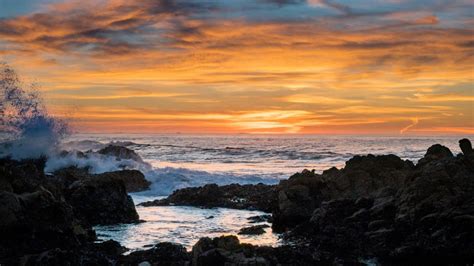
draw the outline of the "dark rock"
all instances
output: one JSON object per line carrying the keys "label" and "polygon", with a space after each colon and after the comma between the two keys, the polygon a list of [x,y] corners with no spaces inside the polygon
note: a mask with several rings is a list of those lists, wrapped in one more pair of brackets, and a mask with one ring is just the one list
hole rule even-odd
{"label": "dark rock", "polygon": [[245,266],[256,265],[318,265],[320,262],[313,258],[311,251],[304,247],[295,248],[291,247],[280,247],[276,248],[266,247],[258,247],[247,244],[241,244],[236,236],[224,236],[212,239],[208,238],[201,238],[194,246],[192,250],[192,265],[200,266],[209,265],[241,265]]}
{"label": "dark rock", "polygon": [[[309,190],[319,191],[320,204],[316,196],[311,203],[317,205],[310,219],[298,223],[288,235],[289,240],[308,241],[310,246],[316,247],[320,260],[332,262],[337,261],[345,263],[357,260],[362,257],[372,257],[385,264],[398,264],[417,263],[428,264],[467,263],[474,259],[474,199],[474,169],[472,161],[459,157],[454,157],[447,147],[435,145],[428,149],[426,154],[416,167],[393,158],[376,158],[371,156],[353,159],[348,162],[345,169],[339,171],[331,170],[320,175],[305,172],[295,177],[304,180],[288,180],[286,188],[278,188],[287,191],[288,187],[306,185]],[[363,179],[355,181],[358,187],[354,189],[351,185],[342,186],[347,190],[338,194],[333,192],[345,183],[340,180],[344,176],[349,179],[356,177]],[[298,200],[303,204],[309,200]],[[377,180],[370,183],[371,178]],[[354,194],[360,196],[356,200]]]}
{"label": "dark rock", "polygon": [[255,223],[272,222],[272,216],[270,215],[260,215],[256,216],[252,216],[246,219],[251,223]]}
{"label": "dark rock", "polygon": [[307,222],[311,217],[314,210],[324,201],[336,199],[356,199],[360,197],[371,197],[377,195],[380,190],[392,188],[397,189],[402,186],[408,176],[414,167],[411,162],[402,160],[398,157],[394,155],[382,155],[378,156],[370,155],[365,156],[355,156],[346,163],[346,167],[340,170],[334,168],[324,171],[322,175],[316,174],[312,171],[305,170],[301,173],[296,174],[292,176],[287,180],[282,180],[277,188],[278,192],[278,208],[274,209],[273,216],[274,220],[273,225],[274,230],[283,231],[293,227],[301,223]]}
{"label": "dark rock", "polygon": [[461,150],[465,156],[471,156],[474,152],[471,142],[467,139],[466,138],[459,140],[459,145],[461,149]]}
{"label": "dark rock", "polygon": [[245,227],[241,229],[240,230],[238,233],[240,235],[257,235],[264,234],[265,232],[264,228],[268,228],[270,226],[266,225],[254,225],[256,226]]}
{"label": "dark rock", "polygon": [[245,185],[235,184],[220,186],[212,184],[201,187],[186,188],[177,190],[165,199],[141,203],[140,206],[161,206],[178,205],[195,206],[209,208],[219,207],[239,209],[248,209],[259,210],[267,212],[271,212],[276,203],[275,198],[275,186],[261,184],[251,185]]}
{"label": "dark rock", "polygon": [[107,155],[116,157],[118,161],[119,160],[133,160],[142,163],[144,163],[143,159],[137,154],[134,151],[123,146],[112,145],[108,145],[108,146],[98,151],[99,154]]}
{"label": "dark rock", "polygon": [[184,247],[180,245],[171,243],[164,242],[157,244],[152,248],[147,250],[133,252],[127,256],[123,256],[118,260],[118,264],[123,265],[137,265],[143,262],[147,262],[151,265],[171,265],[175,266],[182,265],[188,265],[191,258]]}
{"label": "dark rock", "polygon": [[127,192],[136,192],[143,191],[149,189],[151,182],[145,179],[144,175],[140,171],[136,170],[122,170],[120,171],[108,172],[101,174],[95,176],[98,178],[109,178],[123,181]]}
{"label": "dark rock", "polygon": [[419,160],[418,165],[419,166],[421,166],[433,161],[435,161],[447,158],[453,157],[453,155],[449,148],[439,144],[436,144],[428,148],[427,152],[422,159]]}
{"label": "dark rock", "polygon": [[113,176],[103,175],[89,177],[75,182],[67,189],[65,194],[67,202],[73,207],[76,214],[82,219],[93,225],[104,224],[129,223],[139,222],[139,218],[134,205],[132,198],[128,196],[123,181],[118,179]]}
{"label": "dark rock", "polygon": [[19,195],[8,192],[0,192],[0,214],[2,218],[0,221],[0,263],[5,258],[19,256],[23,254],[39,252],[50,248],[59,247],[76,247],[95,237],[91,229],[84,226],[74,217],[71,207],[65,202],[59,199],[56,199],[52,193],[44,189],[40,189],[31,193],[24,193]]}

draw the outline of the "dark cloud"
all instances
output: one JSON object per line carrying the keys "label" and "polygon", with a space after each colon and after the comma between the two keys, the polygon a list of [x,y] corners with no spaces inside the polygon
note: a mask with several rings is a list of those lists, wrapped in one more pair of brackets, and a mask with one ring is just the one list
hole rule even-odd
{"label": "dark cloud", "polygon": [[[171,0],[137,0],[116,4],[113,0],[104,5],[93,8],[83,8],[79,6],[64,11],[53,7],[48,11],[27,16],[0,20],[0,37],[4,37],[9,41],[36,49],[39,47],[56,50],[85,49],[91,51],[117,54],[144,47],[154,45],[142,37],[147,33],[159,30],[152,26],[161,21],[167,21],[171,29],[163,29],[181,34],[196,34],[198,29],[184,25],[181,21],[186,19],[190,14],[213,9],[207,4],[202,4],[182,2]],[[160,37],[160,33],[156,33],[155,37]],[[161,32],[162,36],[170,36]]]}

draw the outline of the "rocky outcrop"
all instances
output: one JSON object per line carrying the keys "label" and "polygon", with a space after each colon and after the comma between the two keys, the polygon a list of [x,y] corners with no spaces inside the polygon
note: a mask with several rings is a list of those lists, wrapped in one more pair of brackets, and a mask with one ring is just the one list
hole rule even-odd
{"label": "rocky outcrop", "polygon": [[186,188],[177,190],[175,192],[165,199],[152,201],[139,204],[141,206],[162,206],[177,205],[196,206],[210,208],[219,207],[239,209],[245,209],[260,210],[266,212],[271,212],[276,203],[275,198],[275,186],[261,184],[251,185],[244,185],[234,184],[222,186],[219,186],[215,184],[211,184],[201,187]]}
{"label": "rocky outcrop", "polygon": [[143,191],[149,189],[151,182],[145,179],[145,177],[140,171],[136,170],[122,170],[120,171],[108,172],[101,174],[95,175],[95,178],[108,178],[116,180],[121,180],[124,184],[127,192],[138,192]]}
{"label": "rocky outcrop", "polygon": [[[465,263],[474,259],[474,169],[472,161],[465,154],[454,157],[449,149],[440,145],[435,145],[429,148],[425,155],[414,168],[410,165],[386,168],[386,171],[396,172],[402,176],[400,182],[390,177],[391,173],[384,173],[385,179],[396,181],[381,184],[379,189],[369,189],[364,193],[357,192],[358,197],[354,197],[352,193],[346,193],[344,197],[338,197],[330,193],[333,179],[327,172],[320,176],[308,176],[305,178],[318,178],[325,181],[324,197],[311,214],[309,220],[301,220],[288,235],[290,239],[305,239],[311,246],[318,247],[318,252],[326,259],[333,262],[337,260],[352,261],[358,258],[376,258],[383,263],[421,263],[425,264],[452,263]],[[378,171],[366,164],[364,172]]]}
{"label": "rocky outcrop", "polygon": [[183,246],[177,244],[165,242],[156,244],[153,248],[146,250],[136,251],[126,256],[121,256],[118,261],[119,265],[175,265],[190,265],[191,256],[190,255]]}
{"label": "rocky outcrop", "polygon": [[45,265],[51,262],[50,258],[82,259],[71,255],[88,248],[98,249],[89,245],[96,237],[91,225],[101,223],[135,222],[139,219],[130,197],[126,193],[123,181],[112,177],[103,176],[97,177],[88,176],[87,172],[80,169],[67,169],[56,175],[45,175],[43,170],[44,160],[33,160],[17,161],[0,158],[0,264],[17,264],[18,260],[25,254],[38,254],[21,259],[25,261],[31,261],[32,265],[41,264]]}
{"label": "rocky outcrop", "polygon": [[141,163],[145,163],[143,160],[135,151],[123,146],[113,145],[108,145],[108,146],[97,151],[100,154],[105,155],[112,156],[117,158],[117,160],[133,160]]}
{"label": "rocky outcrop", "polygon": [[316,265],[320,262],[313,258],[310,251],[303,247],[298,248],[286,247],[270,248],[272,247],[259,247],[248,244],[241,244],[236,236],[223,236],[214,239],[206,238],[202,238],[192,247],[192,259],[191,264],[196,266],[213,265],[241,265],[245,266],[256,265]]}
{"label": "rocky outcrop", "polygon": [[1,182],[0,195],[0,264],[8,262],[8,261],[24,254],[39,252],[56,247],[65,247],[72,248],[77,247],[95,238],[94,231],[75,216],[72,208],[57,191],[46,189],[52,185],[41,170],[44,165],[44,160],[31,160],[19,162],[6,159],[1,159],[0,164],[0,178]]}
{"label": "rocky outcrop", "polygon": [[65,197],[67,201],[74,209],[77,216],[83,220],[93,225],[101,225],[121,223],[129,223],[138,222],[139,218],[134,205],[132,198],[128,195],[123,181],[112,176],[106,175],[99,175],[82,179],[71,184],[65,191]]}
{"label": "rocky outcrop", "polygon": [[273,217],[274,221],[273,228],[279,231],[283,231],[310,219],[314,210],[324,201],[336,199],[356,199],[360,197],[375,196],[381,189],[392,188],[397,189],[401,187],[410,173],[414,169],[414,165],[408,161],[404,161],[394,155],[382,155],[380,156],[369,155],[365,156],[356,156],[346,162],[346,167],[340,170],[334,168],[324,171],[321,175],[307,170],[292,176],[287,180],[282,180],[277,188],[278,194],[278,203],[273,212]]}

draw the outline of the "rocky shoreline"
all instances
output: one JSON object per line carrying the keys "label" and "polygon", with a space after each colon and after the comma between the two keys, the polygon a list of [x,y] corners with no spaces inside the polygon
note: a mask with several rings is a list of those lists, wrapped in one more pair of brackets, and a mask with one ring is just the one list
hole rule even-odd
{"label": "rocky shoreline", "polygon": [[[356,156],[346,162],[344,169],[331,168],[320,174],[305,170],[274,186],[260,184],[219,186],[212,184],[197,188],[187,188],[176,191],[166,199],[140,204],[146,206],[188,205],[209,208],[218,207],[259,210],[271,213],[271,217],[253,217],[256,223],[270,219],[274,231],[283,233],[290,244],[276,248],[255,246],[240,243],[235,236],[200,239],[190,252],[180,245],[162,242],[150,249],[123,255],[126,249],[113,241],[98,243],[92,225],[140,222],[132,198],[126,193],[145,189],[150,185],[139,171],[125,170],[95,175],[88,173],[87,169],[67,168],[48,175],[44,173],[45,159],[17,161],[0,158],[0,265],[140,265],[224,265],[270,265],[363,264],[368,260],[384,265],[413,263],[430,264],[466,264],[474,262],[474,152],[469,141],[463,138],[459,143],[463,153],[455,156],[448,148],[440,145],[432,145],[421,160],[415,164],[393,155],[379,155]],[[121,159],[142,160],[128,148],[110,146],[100,152]],[[242,233],[258,233],[263,227],[257,225],[242,229]]]}

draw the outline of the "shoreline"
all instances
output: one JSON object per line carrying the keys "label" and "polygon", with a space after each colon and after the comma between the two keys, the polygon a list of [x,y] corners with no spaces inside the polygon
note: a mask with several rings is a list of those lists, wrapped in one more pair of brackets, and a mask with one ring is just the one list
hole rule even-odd
{"label": "shoreline", "polygon": [[[0,226],[0,230],[6,237],[0,244],[0,262],[7,264],[21,259],[34,263],[91,261],[96,262],[103,260],[113,263],[123,264],[156,263],[164,260],[177,265],[220,265],[224,263],[256,264],[310,265],[317,263],[360,263],[363,259],[375,259],[381,264],[403,262],[470,262],[473,258],[474,243],[472,232],[474,217],[470,210],[474,209],[474,152],[469,141],[465,139],[460,141],[462,153],[455,156],[444,146],[433,144],[417,164],[402,160],[396,155],[381,155],[353,156],[342,169],[330,168],[320,174],[306,170],[292,176],[276,185],[208,185],[201,187],[180,189],[161,201],[147,204],[162,206],[180,204],[207,207],[222,207],[264,209],[272,213],[272,230],[284,233],[285,238],[294,242],[296,246],[263,247],[241,244],[235,236],[200,239],[189,254],[182,246],[170,243],[161,243],[148,250],[135,251],[121,256],[125,249],[115,242],[92,243],[97,239],[91,225],[130,222],[147,224],[139,218],[132,200],[127,193],[132,188],[147,189],[143,175],[130,179],[128,170],[92,175],[83,170],[71,168],[46,176],[43,169],[45,162],[40,160],[15,161],[2,158],[0,165],[2,175],[0,195],[0,212],[6,217]],[[132,151],[122,146],[106,147],[103,153],[121,159],[142,160]],[[242,228],[242,232],[261,233],[261,226]],[[19,241],[20,246],[9,246],[10,241]],[[76,256],[63,257],[71,252]],[[446,239],[440,245],[439,238]]]}

